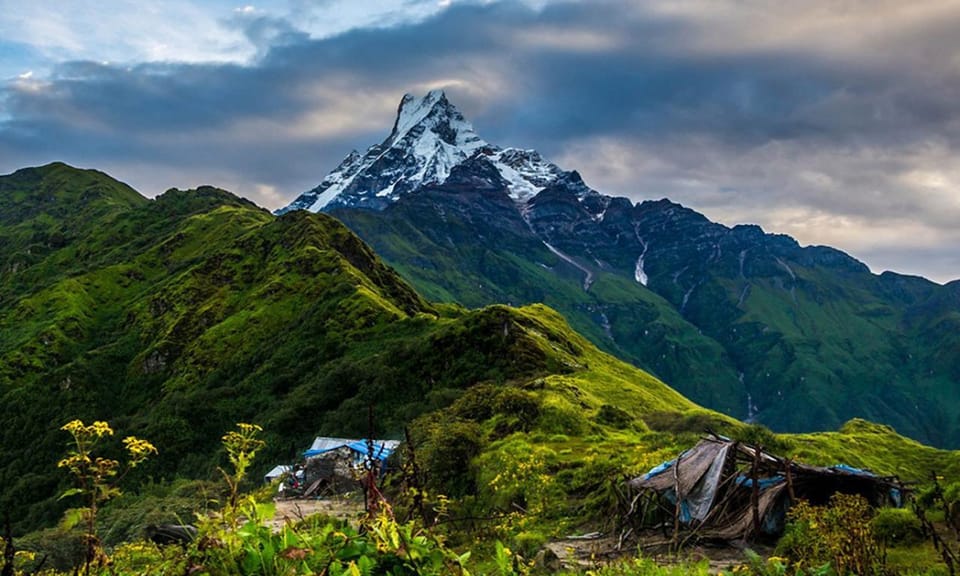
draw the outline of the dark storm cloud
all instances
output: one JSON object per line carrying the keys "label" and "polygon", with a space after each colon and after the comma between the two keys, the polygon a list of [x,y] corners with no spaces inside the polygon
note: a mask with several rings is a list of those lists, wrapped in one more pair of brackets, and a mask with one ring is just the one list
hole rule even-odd
{"label": "dark storm cloud", "polygon": [[[863,35],[855,22],[844,28],[832,20],[829,4],[813,4],[804,12],[762,14],[756,22],[737,12],[743,8],[704,1],[702,10],[678,10],[691,3],[574,2],[551,3],[539,11],[511,1],[488,4],[458,4],[420,23],[351,31],[326,39],[311,39],[292,21],[262,15],[233,21],[259,49],[258,59],[247,65],[146,64],[129,67],[88,63],[62,63],[49,78],[12,80],[0,100],[0,171],[57,159],[100,167],[109,162],[121,177],[151,194],[172,185],[219,183],[274,208],[314,185],[352,148],[362,148],[386,136],[401,94],[443,86],[486,139],[499,144],[532,147],[583,173],[597,188],[638,198],[667,196],[731,219],[748,218],[816,242],[802,214],[827,214],[852,222],[845,238],[855,238],[905,214],[932,227],[928,244],[955,246],[958,239],[946,223],[960,218],[960,208],[942,188],[960,182],[960,167],[951,161],[960,145],[960,42],[954,38],[958,14],[949,12],[872,32],[865,15]],[[880,253],[884,246],[850,241],[847,246]],[[894,229],[890,241],[901,255],[907,248]],[[856,41],[841,39],[837,29],[851,33]]]}
{"label": "dark storm cloud", "polygon": [[[684,52],[682,38],[694,30],[668,19],[620,20],[614,4],[559,4],[537,12],[510,2],[483,6],[457,6],[421,24],[387,29],[353,31],[330,39],[311,41],[290,22],[264,16],[243,22],[248,35],[258,44],[273,42],[273,48],[253,66],[221,65],[141,65],[129,69],[90,63],[68,63],[58,67],[46,91],[12,91],[7,113],[28,123],[55,118],[66,125],[94,123],[119,136],[132,131],[195,131],[216,128],[248,116],[288,121],[315,104],[303,88],[327,77],[347,80],[343,89],[393,91],[399,97],[409,86],[445,76],[470,81],[475,68],[481,81],[510,83],[496,87],[503,101],[484,103],[491,110],[490,127],[501,135],[564,140],[598,134],[622,134],[637,138],[706,133],[726,142],[752,144],[767,140],[818,136],[831,139],[850,137],[901,137],[946,123],[956,115],[957,84],[938,77],[918,86],[907,70],[902,78],[862,73],[848,64],[834,65],[800,54],[783,53],[712,56]],[[563,49],[563,34],[571,30],[613,37],[611,49],[594,50]],[[541,27],[560,38],[546,47],[523,41],[529,31]],[[494,70],[498,77],[484,79],[480,71]],[[668,39],[676,41],[681,49],[671,51]],[[475,115],[475,123],[483,125],[484,115]]]}
{"label": "dark storm cloud", "polygon": [[238,117],[265,115],[283,117],[284,113],[298,105],[290,90],[274,90],[275,86],[289,80],[275,70],[246,68],[234,65],[195,65],[147,64],[129,68],[86,62],[72,62],[58,66],[47,87],[38,90],[16,89],[9,95],[8,113],[27,124],[56,122],[62,125],[100,128],[106,133],[134,137],[139,133],[205,130],[222,126]]}

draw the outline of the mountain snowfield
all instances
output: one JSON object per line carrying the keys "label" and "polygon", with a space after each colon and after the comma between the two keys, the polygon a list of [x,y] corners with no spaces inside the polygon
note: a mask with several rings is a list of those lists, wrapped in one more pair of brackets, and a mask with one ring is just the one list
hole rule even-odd
{"label": "mountain snowfield", "polygon": [[441,90],[433,90],[420,99],[408,94],[402,98],[391,134],[380,144],[371,146],[363,155],[354,150],[313,189],[303,194],[287,206],[277,211],[278,215],[298,208],[316,212],[339,207],[362,208],[381,210],[407,193],[427,185],[444,183],[454,167],[475,156],[481,155],[493,165],[507,185],[507,193],[518,203],[524,203],[568,173],[543,159],[537,151],[498,147],[483,140]]}

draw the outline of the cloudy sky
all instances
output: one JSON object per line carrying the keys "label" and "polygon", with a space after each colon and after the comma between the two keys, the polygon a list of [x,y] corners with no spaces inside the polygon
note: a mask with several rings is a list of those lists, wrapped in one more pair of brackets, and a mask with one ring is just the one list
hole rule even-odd
{"label": "cloudy sky", "polygon": [[889,269],[942,281],[960,278],[960,38],[960,1],[812,0],[803,3],[756,0],[498,0],[267,0],[250,4],[225,0],[0,0],[0,174],[56,160],[106,171],[151,197],[168,188],[213,184],[233,191],[273,210],[314,186],[352,149],[363,149],[388,135],[401,95],[442,87],[486,140],[504,146],[535,148],[562,167],[579,170],[592,188],[638,200],[668,197],[725,224],[758,223],[769,231],[791,234],[804,244],[829,244],[850,252],[878,272]]}

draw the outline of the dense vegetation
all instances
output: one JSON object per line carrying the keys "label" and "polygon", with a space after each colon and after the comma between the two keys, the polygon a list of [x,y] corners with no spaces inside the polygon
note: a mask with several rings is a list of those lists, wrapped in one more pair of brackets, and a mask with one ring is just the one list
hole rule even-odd
{"label": "dense vegetation", "polygon": [[[369,492],[366,512],[359,508],[349,523],[321,514],[278,525],[271,524],[273,487],[242,495],[238,490],[263,444],[260,427],[242,423],[221,438],[230,463],[221,471],[226,484],[208,486],[204,499],[196,498],[177,520],[189,519],[198,527],[160,545],[143,539],[144,529],[117,538],[118,514],[99,521],[91,506],[70,510],[58,528],[15,540],[14,547],[0,539],[0,548],[17,575],[42,572],[51,576],[78,571],[84,574],[315,574],[493,574],[515,576],[546,573],[638,576],[642,575],[707,574],[719,566],[675,557],[665,566],[648,557],[635,557],[628,551],[616,559],[571,555],[565,566],[545,548],[540,535],[564,526],[565,507],[577,501],[557,483],[586,479],[584,472],[551,479],[537,446],[502,445],[473,458],[487,486],[450,500],[424,490],[410,473],[414,454],[408,453],[404,465],[390,476],[386,500]],[[790,511],[787,531],[777,545],[775,556],[766,559],[749,550],[720,564],[721,573],[751,575],[814,574],[829,575],[947,574],[934,548],[922,543],[933,525],[923,520],[929,514],[945,513],[960,503],[960,482],[942,489],[938,484],[916,497],[917,513],[902,509],[871,510],[861,497],[836,494],[828,506],[815,507],[802,501]],[[75,439],[60,467],[68,467],[78,487],[64,494],[91,503],[120,495],[120,475],[108,474],[91,482],[93,469],[102,469],[102,440],[114,434],[106,422],[72,422],[62,428]],[[532,425],[536,403],[521,392],[477,388],[453,404],[450,416],[477,408],[495,422]],[[169,503],[169,497],[153,491],[108,510],[125,514]],[[441,474],[451,462],[434,462],[436,446],[421,453],[422,476],[453,487]],[[155,453],[145,440],[125,439],[129,454],[138,464]],[[465,512],[487,511],[486,522],[466,530],[461,525]],[[579,502],[579,515],[598,510],[598,501]],[[86,461],[93,468],[74,468],[64,463]],[[499,508],[513,512],[488,515]],[[520,449],[533,451],[524,459]],[[108,461],[106,470],[120,463]]]}
{"label": "dense vegetation", "polygon": [[[451,518],[493,518],[472,532],[449,529],[443,546],[404,521],[388,530],[405,530],[445,567],[452,558],[447,545],[463,553],[477,534],[488,544],[477,554],[494,559],[497,539],[528,560],[547,539],[587,526],[610,528],[621,481],[687,449],[707,427],[816,463],[844,462],[917,481],[935,473],[957,478],[960,466],[956,453],[928,448],[898,435],[889,427],[855,420],[833,433],[781,436],[697,406],[650,375],[595,348],[546,305],[473,309],[427,303],[352,233],[329,216],[293,213],[278,218],[219,189],[172,190],[151,201],[100,173],[54,164],[0,178],[0,393],[6,425],[0,433],[0,508],[10,513],[16,534],[59,524],[70,502],[55,499],[71,485],[70,476],[56,471],[67,440],[60,427],[72,420],[109,420],[120,435],[147,438],[158,451],[124,478],[127,493],[106,505],[99,515],[100,538],[110,546],[141,536],[145,524],[188,520],[225,494],[208,484],[231,459],[219,440],[239,420],[263,425],[265,446],[247,474],[254,478],[277,462],[291,462],[316,434],[363,436],[369,433],[399,438],[408,426],[419,469],[397,480],[398,510],[412,487],[419,491],[422,504]],[[321,521],[307,531],[277,538],[309,538],[293,547],[339,547],[349,541],[379,554],[384,544]],[[71,556],[62,524],[26,538],[28,543],[61,542],[63,557]],[[275,537],[255,525],[220,538],[251,538],[257,546]],[[104,446],[104,456],[121,461],[121,446]],[[237,539],[223,554],[241,554],[243,543]]]}

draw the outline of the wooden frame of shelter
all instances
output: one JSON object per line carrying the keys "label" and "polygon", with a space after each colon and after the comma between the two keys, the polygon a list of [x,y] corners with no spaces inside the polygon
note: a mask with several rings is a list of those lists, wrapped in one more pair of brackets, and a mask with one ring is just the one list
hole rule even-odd
{"label": "wooden frame of shelter", "polygon": [[660,465],[644,475],[627,482],[630,495],[619,542],[644,529],[660,528],[672,547],[678,548],[692,539],[745,540],[764,534],[774,535],[782,532],[786,511],[794,501],[804,499],[815,505],[826,504],[834,493],[860,494],[874,507],[890,504],[901,506],[906,489],[896,476],[882,477],[869,472],[842,465],[831,467],[810,466],[776,456],[755,445],[734,441],[715,434],[711,434],[673,460]]}

